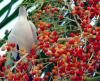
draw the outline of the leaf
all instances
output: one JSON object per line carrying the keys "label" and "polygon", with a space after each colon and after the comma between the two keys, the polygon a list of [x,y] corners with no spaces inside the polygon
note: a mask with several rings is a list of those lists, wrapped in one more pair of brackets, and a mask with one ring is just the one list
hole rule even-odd
{"label": "leaf", "polygon": [[6,67],[10,65],[11,66],[15,65],[14,64],[14,61],[12,59],[8,59],[10,60],[6,61],[5,65]]}
{"label": "leaf", "polygon": [[100,76],[99,76],[92,78],[86,77],[86,80],[84,81],[99,81],[100,80]]}
{"label": "leaf", "polygon": [[13,61],[11,52],[7,52],[6,55],[6,56],[8,59],[5,64],[5,66],[9,66],[7,65],[13,66],[14,65],[14,61]]}
{"label": "leaf", "polygon": [[[46,75],[47,72],[51,72],[54,66],[54,64],[49,64],[51,65],[48,65],[46,69],[42,72],[42,74],[46,74],[44,76]],[[50,76],[49,75],[49,77],[50,77]]]}
{"label": "leaf", "polygon": [[[4,15],[2,14],[6,12],[4,11],[7,11],[8,9],[8,11],[4,19],[0,24],[0,28],[2,28],[6,21],[7,21],[9,13],[10,13],[12,5],[16,2],[16,0],[12,0],[9,4],[0,11],[0,15]],[[14,13],[14,15],[15,15],[15,14]],[[7,23],[6,22],[6,24],[7,24]]]}
{"label": "leaf", "polygon": [[70,2],[70,0],[67,0],[67,2]]}
{"label": "leaf", "polygon": [[1,3],[3,0],[0,0]]}
{"label": "leaf", "polygon": [[0,81],[2,81],[2,79],[0,79]]}
{"label": "leaf", "polygon": [[43,51],[41,51],[40,54],[41,58],[47,58],[48,56],[47,57]]}
{"label": "leaf", "polygon": [[5,42],[6,44],[6,40],[8,40],[8,38],[9,32],[8,35],[7,33],[3,39],[0,39],[4,41],[0,42],[0,48]]}

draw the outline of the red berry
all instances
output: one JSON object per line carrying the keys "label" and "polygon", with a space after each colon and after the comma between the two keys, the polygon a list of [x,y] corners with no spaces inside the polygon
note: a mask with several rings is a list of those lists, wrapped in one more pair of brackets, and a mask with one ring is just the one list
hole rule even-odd
{"label": "red berry", "polygon": [[52,35],[56,36],[57,35],[57,31],[54,31],[53,30]]}
{"label": "red berry", "polygon": [[6,69],[6,67],[2,67],[2,71],[5,71]]}
{"label": "red berry", "polygon": [[43,45],[45,43],[43,41],[39,41],[39,45]]}
{"label": "red berry", "polygon": [[69,43],[70,44],[74,44],[75,41],[74,40],[70,40]]}
{"label": "red berry", "polygon": [[47,49],[48,47],[49,49],[50,45],[49,43],[45,43],[44,45]]}
{"label": "red berry", "polygon": [[52,52],[48,51],[46,53],[47,56],[51,56]]}
{"label": "red berry", "polygon": [[88,28],[92,28],[92,25],[89,24],[87,27]]}
{"label": "red berry", "polygon": [[50,76],[52,74],[49,72],[47,72],[47,75]]}
{"label": "red berry", "polygon": [[48,81],[49,77],[48,75],[45,75],[44,80]]}
{"label": "red berry", "polygon": [[35,50],[33,49],[31,49],[31,54],[34,55],[35,55]]}
{"label": "red berry", "polygon": [[81,3],[80,6],[83,7],[84,7],[84,3]]}
{"label": "red berry", "polygon": [[26,73],[24,76],[24,77],[26,81],[29,81],[29,77]]}
{"label": "red berry", "polygon": [[71,59],[68,55],[67,57],[67,61],[68,63],[72,60]]}
{"label": "red berry", "polygon": [[88,9],[90,12],[91,8],[92,7],[87,7],[87,11]]}
{"label": "red berry", "polygon": [[15,43],[11,43],[10,46],[13,48],[16,46]]}
{"label": "red berry", "polygon": [[42,78],[38,77],[35,77],[33,81],[42,81]]}
{"label": "red berry", "polygon": [[70,36],[73,37],[76,35],[73,33],[71,33]]}
{"label": "red berry", "polygon": [[47,27],[50,28],[51,28],[51,24],[47,24]]}
{"label": "red berry", "polygon": [[41,31],[44,31],[45,29],[45,27],[41,25],[40,28]]}
{"label": "red berry", "polygon": [[36,71],[34,71],[33,70],[32,75],[35,75],[36,73]]}
{"label": "red berry", "polygon": [[38,58],[38,55],[35,55],[33,56],[35,60],[36,59]]}
{"label": "red berry", "polygon": [[75,74],[75,71],[71,70],[73,71],[70,71],[70,74]]}
{"label": "red berry", "polygon": [[76,77],[75,79],[75,76],[72,76],[71,79],[73,81],[75,81]]}
{"label": "red berry", "polygon": [[60,36],[54,36],[53,40],[55,41],[53,42],[57,42],[57,41],[59,37]]}
{"label": "red berry", "polygon": [[100,40],[100,35],[98,35],[97,37],[96,35],[96,40]]}
{"label": "red berry", "polygon": [[59,18],[60,20],[64,19],[64,16],[60,15]]}
{"label": "red berry", "polygon": [[7,48],[6,46],[7,51],[10,51],[11,49],[12,48],[8,46]]}
{"label": "red berry", "polygon": [[96,31],[94,29],[91,33],[94,35],[95,33],[96,35]]}
{"label": "red berry", "polygon": [[93,0],[89,0],[89,4],[93,4]]}

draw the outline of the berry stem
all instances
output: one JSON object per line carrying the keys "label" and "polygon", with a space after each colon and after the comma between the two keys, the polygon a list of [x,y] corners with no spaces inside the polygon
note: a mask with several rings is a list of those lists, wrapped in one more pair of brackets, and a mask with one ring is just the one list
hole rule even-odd
{"label": "berry stem", "polygon": [[30,54],[26,53],[21,59],[16,62],[14,66],[10,68],[11,72],[15,67],[16,69],[16,67],[20,61],[21,61]]}
{"label": "berry stem", "polygon": [[80,31],[82,35],[82,29],[75,16],[74,14],[73,16],[74,18],[76,23],[80,30]]}
{"label": "berry stem", "polygon": [[94,55],[94,53],[92,53],[92,54],[89,60],[88,59],[88,64],[89,64],[91,60]]}

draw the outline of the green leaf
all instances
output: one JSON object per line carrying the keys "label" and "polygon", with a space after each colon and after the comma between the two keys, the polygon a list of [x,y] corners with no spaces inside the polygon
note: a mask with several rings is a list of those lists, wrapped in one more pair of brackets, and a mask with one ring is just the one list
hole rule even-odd
{"label": "green leaf", "polygon": [[9,17],[7,18],[3,24],[0,24],[0,29],[7,24],[16,17],[18,16],[18,9],[16,9],[14,13]]}
{"label": "green leaf", "polygon": [[70,0],[67,0],[67,2],[70,2]]}
{"label": "green leaf", "polygon": [[3,0],[0,0],[1,3]]}
{"label": "green leaf", "polygon": [[52,64],[48,65],[46,69],[41,73],[44,73],[46,75],[47,72],[51,72],[54,66],[53,62]]}
{"label": "green leaf", "polygon": [[47,57],[43,51],[41,51],[40,54],[41,58],[47,58],[48,56]]}
{"label": "green leaf", "polygon": [[0,48],[5,42],[6,44],[6,40],[8,40],[8,38],[9,32],[8,35],[7,33],[3,39],[2,38],[3,42],[0,42]]}
{"label": "green leaf", "polygon": [[[5,6],[1,11],[0,9],[0,16],[2,16],[9,8],[11,4],[11,1],[9,4]],[[16,3],[18,1],[16,0],[11,0],[13,1],[12,4]],[[0,0],[1,1],[3,0]]]}
{"label": "green leaf", "polygon": [[6,61],[5,65],[6,67],[10,65],[11,66],[15,65],[14,64],[14,61],[12,59],[8,59],[10,60]]}
{"label": "green leaf", "polygon": [[99,81],[100,80],[100,76],[99,76],[92,78],[86,77],[86,80],[84,81]]}
{"label": "green leaf", "polygon": [[8,52],[7,51],[6,56],[9,60],[6,61],[5,66],[9,66],[7,65],[13,66],[14,64],[14,59],[13,61],[11,52]]}

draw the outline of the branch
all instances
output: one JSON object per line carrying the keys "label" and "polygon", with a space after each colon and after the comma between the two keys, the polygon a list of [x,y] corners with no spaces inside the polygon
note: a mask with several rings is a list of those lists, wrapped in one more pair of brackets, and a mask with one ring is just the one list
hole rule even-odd
{"label": "branch", "polygon": [[77,17],[81,22],[83,22],[81,18],[80,18],[78,14]]}
{"label": "branch", "polygon": [[89,60],[88,61],[88,65],[94,55],[94,53],[92,53],[92,54]]}
{"label": "branch", "polygon": [[62,41],[66,41],[66,38],[60,38],[59,37],[58,42]]}
{"label": "branch", "polygon": [[6,77],[0,77],[0,79],[4,79]]}
{"label": "branch", "polygon": [[[74,22],[76,22],[77,26],[78,26],[81,33],[82,34],[82,29],[75,16],[74,14],[73,16],[75,20],[73,20],[69,18],[66,18]],[[64,0],[65,4],[66,5],[71,8],[70,5],[69,6],[66,2],[66,0]],[[82,21],[79,17],[78,15],[77,17]],[[82,36],[83,35],[81,35],[81,36]]]}
{"label": "branch", "polygon": [[45,69],[48,65],[52,64],[52,62],[49,62],[48,64],[44,66],[41,70]]}
{"label": "branch", "polygon": [[18,64],[20,62],[26,57],[30,54],[26,53],[21,59],[16,62],[14,66],[10,68],[11,72],[15,67],[16,69],[16,67]]}
{"label": "branch", "polygon": [[96,71],[95,73],[100,75],[100,72],[98,72]]}
{"label": "branch", "polygon": [[100,76],[96,76],[98,77],[94,77],[92,78],[86,77],[86,80],[84,81],[99,81],[100,80]]}
{"label": "branch", "polygon": [[82,29],[80,25],[75,16],[74,14],[73,16],[74,18],[76,23],[79,28],[81,33],[82,33]]}
{"label": "branch", "polygon": [[67,17],[65,17],[66,19],[64,20],[68,20],[67,19],[71,21],[76,22],[76,21]]}

